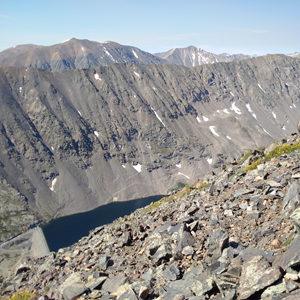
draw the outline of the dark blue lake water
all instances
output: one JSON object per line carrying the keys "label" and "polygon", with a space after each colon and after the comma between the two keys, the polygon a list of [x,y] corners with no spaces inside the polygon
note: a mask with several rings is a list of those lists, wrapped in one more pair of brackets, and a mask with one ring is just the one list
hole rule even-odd
{"label": "dark blue lake water", "polygon": [[43,232],[47,241],[50,251],[56,251],[61,248],[69,246],[77,242],[81,238],[88,235],[89,231],[101,225],[107,224],[112,222],[119,217],[122,217],[129,214],[139,208],[146,206],[152,202],[157,201],[163,197],[163,195],[160,195],[123,202],[113,202],[99,207],[91,211],[76,214],[59,218],[52,221],[42,227]]}

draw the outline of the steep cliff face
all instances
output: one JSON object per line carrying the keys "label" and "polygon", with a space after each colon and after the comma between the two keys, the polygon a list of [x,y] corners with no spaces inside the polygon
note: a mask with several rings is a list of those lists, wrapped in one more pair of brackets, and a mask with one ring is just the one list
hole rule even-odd
{"label": "steep cliff face", "polygon": [[167,62],[160,58],[135,47],[122,45],[114,42],[110,42],[100,43],[87,40],[81,40],[73,38],[69,40],[52,46],[23,45],[15,46],[5,50],[0,53],[0,66],[33,67],[54,71],[72,69],[85,69],[100,66],[107,66],[116,63],[132,62],[138,64],[163,64]]}
{"label": "steep cliff face", "polygon": [[137,198],[153,194],[163,194],[180,181],[191,183],[222,163],[240,155],[246,150],[267,144],[296,130],[300,105],[300,60],[281,55],[275,55],[228,63],[219,63],[192,68],[170,65],[155,65],[117,64],[85,70],[72,70],[53,72],[32,68],[0,67],[0,177],[4,179],[24,197],[32,211],[44,218],[89,210],[108,202]]}

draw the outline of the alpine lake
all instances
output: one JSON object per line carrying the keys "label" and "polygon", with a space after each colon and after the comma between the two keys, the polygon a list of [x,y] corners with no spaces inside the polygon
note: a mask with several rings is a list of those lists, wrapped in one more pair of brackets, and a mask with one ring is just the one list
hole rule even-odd
{"label": "alpine lake", "polygon": [[84,236],[88,236],[89,231],[99,226],[113,222],[116,219],[130,214],[137,209],[148,205],[161,199],[165,195],[157,195],[128,201],[114,202],[101,206],[93,210],[85,212],[62,217],[51,221],[42,227],[43,232],[50,251],[58,251],[58,249],[69,246],[75,243]]}

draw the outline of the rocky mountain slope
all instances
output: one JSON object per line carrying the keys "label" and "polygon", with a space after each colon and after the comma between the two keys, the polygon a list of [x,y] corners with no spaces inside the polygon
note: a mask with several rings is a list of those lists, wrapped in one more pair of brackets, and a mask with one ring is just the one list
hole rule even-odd
{"label": "rocky mountain slope", "polygon": [[73,38],[69,40],[52,46],[22,45],[13,47],[0,52],[0,66],[33,67],[54,71],[70,69],[84,69],[102,66],[106,66],[117,63],[132,62],[136,64],[163,64],[167,62],[160,58],[135,47],[122,45],[109,41],[104,43],[100,43],[87,40],[81,40]]}
{"label": "rocky mountain slope", "polygon": [[4,281],[1,288],[2,298],[6,299],[17,291],[26,295],[30,294],[35,299],[133,299],[171,299],[216,299],[259,299],[286,300],[299,299],[300,293],[299,267],[300,263],[299,207],[300,183],[300,138],[295,134],[290,137],[274,143],[263,149],[259,149],[245,153],[240,159],[225,166],[217,175],[210,173],[202,180],[193,185],[177,191],[155,203],[93,230],[75,244],[35,260],[23,260],[14,271],[15,276],[11,276]]}
{"label": "rocky mountain slope", "polygon": [[300,58],[300,53],[298,52],[294,52],[296,53],[288,54],[288,56],[295,58]]}
{"label": "rocky mountain slope", "polygon": [[210,64],[220,62],[230,62],[237,61],[253,57],[249,55],[239,54],[230,55],[226,53],[217,55],[194,46],[190,46],[185,48],[175,48],[166,52],[158,53],[153,54],[165,60],[170,64],[183,65],[187,67],[192,67],[199,66],[205,64]]}
{"label": "rocky mountain slope", "polygon": [[266,145],[275,139],[281,139],[288,133],[294,132],[298,122],[300,102],[300,61],[283,55],[274,55],[235,62],[205,65],[190,69],[182,66],[156,65],[115,64],[111,66],[85,70],[71,70],[54,72],[33,68],[0,67],[0,179],[7,184],[11,192],[5,201],[1,200],[3,217],[8,218],[14,213],[7,208],[10,202],[21,200],[32,222],[24,224],[21,213],[17,214],[7,237],[15,233],[18,216],[21,226],[28,226],[40,220],[48,220],[53,217],[89,210],[112,201],[119,201],[166,193],[179,182],[191,183],[205,175],[210,169],[220,167],[222,163],[237,157],[246,150]]}

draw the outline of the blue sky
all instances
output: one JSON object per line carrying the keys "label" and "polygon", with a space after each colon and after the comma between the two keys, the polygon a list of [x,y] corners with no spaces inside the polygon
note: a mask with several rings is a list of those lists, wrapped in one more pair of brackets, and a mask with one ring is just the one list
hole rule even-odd
{"label": "blue sky", "polygon": [[84,0],[59,0],[0,0],[0,52],[15,45],[26,44],[35,44],[48,46],[59,43],[70,38],[87,39],[100,42],[113,41],[126,45],[131,45],[152,53],[157,52],[163,52],[176,47],[186,47],[192,45],[217,54],[226,52],[230,54],[238,53],[262,55],[268,53],[287,53],[300,52],[300,0],[254,0],[250,1],[238,0],[162,0],[158,1],[134,0]]}

